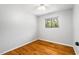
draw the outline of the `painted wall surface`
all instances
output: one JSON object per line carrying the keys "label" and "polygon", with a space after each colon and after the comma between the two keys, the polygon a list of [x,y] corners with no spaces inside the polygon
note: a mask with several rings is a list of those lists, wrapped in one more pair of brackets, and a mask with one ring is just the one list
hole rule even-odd
{"label": "painted wall surface", "polygon": [[[39,26],[38,33],[38,37],[44,39],[49,39],[47,40],[57,42],[69,45],[73,45],[73,33],[72,26],[73,28],[72,23],[72,9],[67,9],[69,10],[65,10],[52,13],[44,15],[38,17]],[[45,28],[45,19],[48,18],[53,17],[57,17],[58,15],[59,24],[59,28]]]}
{"label": "painted wall surface", "polygon": [[73,40],[75,50],[77,55],[78,53],[79,55],[79,46],[77,46],[76,47],[75,42],[79,42],[79,5],[75,5],[74,7],[74,11],[73,18],[74,16],[73,21],[74,25],[73,23],[74,27],[74,42]]}
{"label": "painted wall surface", "polygon": [[25,5],[0,5],[0,54],[4,52],[13,48],[19,47],[18,46],[28,42],[34,39],[36,34],[36,17],[32,15],[32,14],[27,11],[27,7],[26,6],[26,10],[24,6]]}

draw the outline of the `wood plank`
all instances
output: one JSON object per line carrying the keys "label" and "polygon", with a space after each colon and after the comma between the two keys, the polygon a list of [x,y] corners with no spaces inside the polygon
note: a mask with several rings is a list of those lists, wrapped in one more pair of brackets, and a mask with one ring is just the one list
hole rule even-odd
{"label": "wood plank", "polygon": [[53,43],[41,40],[37,40],[33,42],[25,45],[21,47],[6,53],[3,55],[75,55],[75,53],[73,47],[62,45],[55,43]]}

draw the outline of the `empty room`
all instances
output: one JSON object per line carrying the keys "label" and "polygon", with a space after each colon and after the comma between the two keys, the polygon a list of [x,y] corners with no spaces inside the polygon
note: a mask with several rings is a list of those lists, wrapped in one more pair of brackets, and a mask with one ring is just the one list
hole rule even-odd
{"label": "empty room", "polygon": [[79,35],[78,37],[79,33],[79,5],[77,4],[0,4],[0,55],[78,55],[79,53]]}

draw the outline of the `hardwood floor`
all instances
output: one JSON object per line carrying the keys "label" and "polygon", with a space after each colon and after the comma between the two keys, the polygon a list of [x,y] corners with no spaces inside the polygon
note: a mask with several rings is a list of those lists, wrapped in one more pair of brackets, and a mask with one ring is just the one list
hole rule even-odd
{"label": "hardwood floor", "polygon": [[33,42],[19,48],[9,52],[8,52],[3,55],[75,55],[75,53],[72,47],[67,46],[58,44],[57,43],[53,43],[45,41],[39,40],[37,40]]}

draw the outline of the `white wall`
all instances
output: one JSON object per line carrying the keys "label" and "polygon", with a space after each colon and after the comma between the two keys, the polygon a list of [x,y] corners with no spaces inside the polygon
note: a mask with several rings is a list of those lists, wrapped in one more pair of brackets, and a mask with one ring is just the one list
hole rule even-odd
{"label": "white wall", "polygon": [[36,20],[35,16],[34,16],[26,10],[28,9],[26,6],[22,5],[0,5],[0,54],[4,52],[17,47],[25,43],[29,42],[35,38],[36,32]]}
{"label": "white wall", "polygon": [[[69,45],[72,45],[73,43],[73,36],[72,23],[72,9],[67,9],[69,10],[65,10],[52,13],[44,15],[38,17],[39,27],[38,25],[39,29],[38,31],[39,33],[38,34],[39,38],[46,39],[50,41],[58,42],[61,43]],[[55,17],[58,16],[59,24],[59,28],[45,28],[45,18],[54,17]]]}
{"label": "white wall", "polygon": [[74,29],[74,42],[73,40],[75,50],[77,55],[78,53],[79,55],[79,46],[77,46],[76,47],[75,42],[79,42],[79,5],[75,5],[74,8],[74,14],[73,15],[74,19],[73,17]]}

